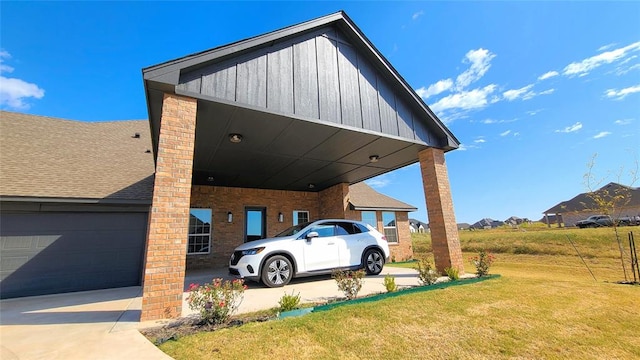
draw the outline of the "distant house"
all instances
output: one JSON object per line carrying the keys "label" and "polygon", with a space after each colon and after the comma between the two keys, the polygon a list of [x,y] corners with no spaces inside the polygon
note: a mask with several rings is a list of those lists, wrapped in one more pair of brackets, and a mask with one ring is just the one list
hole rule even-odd
{"label": "distant house", "polygon": [[[543,220],[549,227],[552,223],[556,223],[560,226],[574,226],[577,221],[584,219],[592,215],[600,214],[604,212],[596,203],[593,198],[589,193],[582,193],[569,200],[563,201],[543,212],[544,216]],[[622,196],[625,198],[617,202],[618,208],[607,210],[612,211],[612,216],[616,217],[633,216],[640,215],[640,188],[636,187],[631,187],[612,182],[604,186],[594,192],[598,197],[605,199],[609,199],[613,196]]]}
{"label": "distant house", "polygon": [[466,223],[457,223],[457,226],[459,230],[466,230],[470,228],[471,226],[470,224]]}
{"label": "distant house", "polygon": [[428,232],[428,224],[415,219],[409,219],[409,225],[411,234],[412,233],[424,233]]}
{"label": "distant house", "polygon": [[505,223],[502,221],[498,220],[494,220],[490,218],[483,218],[470,226],[471,229],[487,229],[499,227],[504,225]]}

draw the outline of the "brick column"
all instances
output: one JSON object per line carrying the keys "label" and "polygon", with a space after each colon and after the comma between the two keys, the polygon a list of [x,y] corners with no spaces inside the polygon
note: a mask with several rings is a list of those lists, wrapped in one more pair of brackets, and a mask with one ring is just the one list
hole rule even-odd
{"label": "brick column", "polygon": [[341,183],[319,192],[319,200],[320,218],[326,218],[345,219],[347,214],[349,199],[349,184],[345,183]]}
{"label": "brick column", "polygon": [[425,195],[436,269],[443,274],[446,267],[457,267],[461,275],[464,273],[463,261],[451,193],[447,170],[443,150],[432,148],[427,148],[418,154],[419,158]]}
{"label": "brick column", "polygon": [[188,231],[196,118],[197,100],[169,94],[164,94],[157,154],[152,207],[149,219],[144,270],[141,321],[178,317],[181,313],[184,284]]}

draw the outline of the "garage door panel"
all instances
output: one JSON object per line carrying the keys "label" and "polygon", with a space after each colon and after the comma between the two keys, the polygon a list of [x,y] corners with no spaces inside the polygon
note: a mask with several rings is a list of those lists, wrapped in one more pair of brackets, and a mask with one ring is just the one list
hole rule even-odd
{"label": "garage door panel", "polygon": [[4,298],[139,285],[147,225],[147,213],[36,213],[32,214],[0,214],[0,244],[2,264],[0,268],[0,297]]}

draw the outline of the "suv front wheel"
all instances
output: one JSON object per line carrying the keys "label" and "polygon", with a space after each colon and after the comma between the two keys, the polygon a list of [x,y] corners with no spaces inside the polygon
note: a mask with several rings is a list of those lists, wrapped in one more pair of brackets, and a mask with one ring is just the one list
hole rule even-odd
{"label": "suv front wheel", "polygon": [[261,274],[262,282],[267,286],[271,288],[284,286],[288,284],[293,276],[293,271],[291,263],[285,256],[279,255],[275,255],[266,260],[263,266]]}

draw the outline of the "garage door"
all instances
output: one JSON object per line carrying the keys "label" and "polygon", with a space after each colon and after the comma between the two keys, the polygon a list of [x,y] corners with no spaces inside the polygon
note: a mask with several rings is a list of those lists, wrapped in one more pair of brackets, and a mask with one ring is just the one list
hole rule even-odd
{"label": "garage door", "polygon": [[108,288],[140,285],[140,281],[147,222],[147,213],[35,213],[31,214],[0,214],[0,298],[7,298]]}

